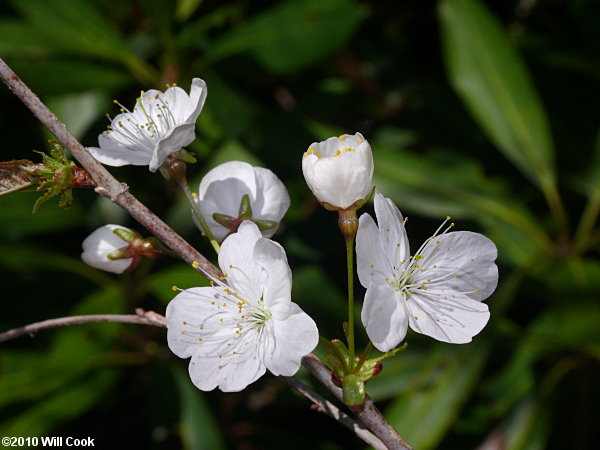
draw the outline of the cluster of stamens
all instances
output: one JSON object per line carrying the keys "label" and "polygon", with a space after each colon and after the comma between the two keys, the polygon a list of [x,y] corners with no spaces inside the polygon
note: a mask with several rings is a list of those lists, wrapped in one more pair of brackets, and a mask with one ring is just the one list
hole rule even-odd
{"label": "cluster of stamens", "polygon": [[[174,290],[198,296],[198,301],[208,302],[214,311],[202,318],[199,322],[183,321],[184,330],[180,333],[194,343],[217,343],[216,347],[212,350],[210,355],[203,356],[209,358],[220,358],[231,357],[243,353],[244,349],[253,338],[259,338],[272,314],[261,299],[254,303],[243,298],[229,286],[224,283],[228,275],[224,274],[219,277],[211,277],[210,283],[214,291],[213,297],[209,300],[204,296],[189,290],[180,289],[173,285]],[[242,270],[231,265],[228,267],[233,270]],[[194,262],[192,266],[197,269],[198,263]]]}
{"label": "cluster of stamens", "polygon": [[172,112],[168,101],[164,100],[161,91],[152,96],[148,96],[144,91],[141,91],[140,97],[136,99],[136,105],[133,112],[128,109],[116,100],[112,101],[119,106],[121,114],[116,122],[108,113],[106,115],[110,122],[106,134],[118,135],[123,141],[135,146],[141,145],[152,150],[155,144],[166,136],[177,124],[176,119]]}
{"label": "cluster of stamens", "polygon": [[[344,153],[349,152],[355,152],[357,149],[350,147],[344,147],[346,148],[337,149],[333,157],[337,157]],[[320,152],[315,153],[315,147],[310,147],[304,154],[304,158],[310,155],[314,155],[318,158],[320,158],[324,155]],[[340,141],[343,142],[347,139],[345,135],[342,135],[338,137]],[[357,146],[363,143],[365,139],[361,139],[357,142]]]}

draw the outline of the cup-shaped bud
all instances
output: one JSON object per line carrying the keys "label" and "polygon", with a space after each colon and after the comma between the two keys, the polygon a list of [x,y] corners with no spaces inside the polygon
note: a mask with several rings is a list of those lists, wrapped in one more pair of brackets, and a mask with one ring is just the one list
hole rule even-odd
{"label": "cup-shaped bud", "polygon": [[[109,224],[97,229],[84,240],[82,245],[83,251],[81,258],[87,264],[98,269],[115,273],[122,273],[131,267],[134,260],[129,249],[129,242],[123,239],[124,236],[136,234],[135,232],[125,227],[119,225]],[[118,230],[116,234],[114,230]]]}
{"label": "cup-shaped bud", "polygon": [[[275,232],[279,223],[282,219],[290,205],[290,199],[287,191],[281,180],[269,169],[254,167],[244,162],[236,161],[230,161],[214,168],[205,175],[200,184],[197,200],[201,212],[209,228],[217,240],[221,241],[228,235],[237,231],[240,224],[245,220],[251,220],[257,225],[263,237],[271,237]],[[193,218],[197,226],[202,229],[194,216]]]}
{"label": "cup-shaped bud", "polygon": [[369,144],[359,132],[354,135],[344,135],[337,137],[333,137],[321,142],[312,144],[304,154],[302,164],[303,173],[308,186],[319,201],[326,204],[325,206],[331,209],[347,209],[358,201],[366,198],[371,190],[373,174],[373,159],[371,149]]}

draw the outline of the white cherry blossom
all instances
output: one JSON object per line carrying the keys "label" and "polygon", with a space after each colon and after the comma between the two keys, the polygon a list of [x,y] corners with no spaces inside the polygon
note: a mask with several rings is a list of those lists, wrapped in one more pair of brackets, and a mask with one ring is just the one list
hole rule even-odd
{"label": "white cherry blossom", "polygon": [[117,250],[128,246],[128,243],[115,234],[113,230],[122,229],[134,233],[131,229],[118,225],[112,224],[108,224],[97,229],[86,238],[82,243],[83,251],[81,258],[87,264],[95,268],[106,271],[119,274],[127,270],[133,262],[133,258],[120,259],[114,260],[108,258],[109,254]]}
{"label": "white cherry blossom", "polygon": [[497,250],[492,241],[480,234],[466,231],[448,232],[454,224],[446,226],[447,220],[438,229],[418,250],[411,254],[402,215],[391,200],[376,191],[374,199],[377,225],[369,214],[364,214],[360,217],[357,238],[357,268],[360,282],[367,289],[361,316],[368,335],[375,347],[382,351],[387,351],[398,345],[405,337],[409,325],[415,331],[444,342],[455,343],[467,343],[484,328],[490,317],[488,306],[481,302],[491,295],[497,286],[498,272],[495,262]]}
{"label": "white cherry blossom", "polygon": [[318,342],[318,331],[314,321],[291,300],[291,273],[284,250],[279,244],[262,237],[256,225],[248,220],[240,225],[238,232],[229,236],[223,243],[218,259],[224,274],[221,280],[213,280],[212,287],[200,287],[183,290],[169,304],[166,311],[168,333],[167,338],[170,349],[181,358],[190,358],[189,371],[193,383],[201,390],[208,391],[217,387],[226,392],[241,390],[264,374],[268,370],[275,375],[291,376],[299,370],[301,358],[314,349]]}
{"label": "white cherry blossom", "polygon": [[[239,161],[231,161],[222,164],[209,171],[201,180],[197,201],[201,212],[208,226],[217,240],[221,241],[231,232],[235,232],[240,223],[245,219],[250,219],[258,225],[263,237],[272,237],[290,205],[290,197],[282,181],[269,169],[251,166],[247,163]],[[241,217],[241,205],[243,198],[246,194],[248,198],[246,217]],[[197,219],[193,216],[196,225],[200,228]]]}
{"label": "white cherry blossom", "polygon": [[97,160],[104,164],[112,166],[135,165],[148,165],[150,171],[155,172],[162,164],[168,155],[179,151],[195,140],[195,123],[203,107],[207,93],[206,83],[201,79],[193,78],[189,95],[182,89],[176,86],[169,87],[165,92],[156,90],[142,91],[132,112],[119,103],[122,112],[112,119],[108,130],[99,135],[99,147],[87,148]]}
{"label": "white cherry blossom", "polygon": [[359,200],[365,199],[371,190],[373,174],[373,159],[370,145],[359,132],[352,136],[347,134],[337,137],[333,137],[318,143],[313,143],[303,155],[302,166],[304,177],[309,187],[318,200],[340,209],[346,209]]}

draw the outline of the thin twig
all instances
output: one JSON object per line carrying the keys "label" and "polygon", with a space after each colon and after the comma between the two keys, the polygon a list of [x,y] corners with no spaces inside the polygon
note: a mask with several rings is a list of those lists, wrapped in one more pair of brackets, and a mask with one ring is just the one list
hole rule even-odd
{"label": "thin twig", "polygon": [[46,320],[30,324],[0,333],[0,343],[25,335],[31,335],[39,331],[52,328],[80,324],[104,322],[136,324],[154,326],[166,328],[166,319],[161,315],[152,311],[145,311],[138,307],[135,315],[97,314],[99,315],[85,315],[64,317]]}
{"label": "thin twig", "polygon": [[[214,277],[222,276],[220,270],[216,267],[130,193],[127,186],[119,182],[79,143],[59,120],[22,81],[2,59],[0,59],[0,77],[11,90],[55,136],[60,142],[90,174],[98,186],[95,191],[108,198],[120,206],[189,264],[194,264],[201,273]],[[351,409],[358,418],[390,449],[411,449],[378,410],[368,396],[365,404]],[[338,399],[342,399],[342,390],[333,384],[329,371],[314,354],[310,354],[303,358],[303,363],[319,381],[325,385]],[[143,323],[149,325],[155,325],[152,323],[135,320],[129,323]]]}
{"label": "thin twig", "polygon": [[350,430],[368,444],[378,450],[388,449],[383,443],[366,428],[361,424],[340,410],[333,404],[299,381],[292,377],[281,376],[282,379],[298,392],[313,402],[313,409],[330,416]]}

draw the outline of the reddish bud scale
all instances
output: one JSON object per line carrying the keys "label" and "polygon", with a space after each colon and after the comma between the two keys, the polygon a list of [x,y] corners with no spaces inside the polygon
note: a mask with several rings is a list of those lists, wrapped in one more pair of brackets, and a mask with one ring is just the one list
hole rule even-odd
{"label": "reddish bud scale", "polygon": [[73,178],[69,186],[71,188],[85,188],[94,187],[97,185],[87,170],[72,165],[72,170]]}

